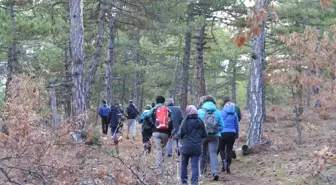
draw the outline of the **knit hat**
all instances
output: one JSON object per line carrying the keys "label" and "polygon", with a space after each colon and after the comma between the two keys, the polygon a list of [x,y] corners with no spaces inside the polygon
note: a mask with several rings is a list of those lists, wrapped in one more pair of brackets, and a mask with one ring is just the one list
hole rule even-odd
{"label": "knit hat", "polygon": [[209,95],[205,96],[203,103],[210,101],[211,101],[215,104],[216,104],[216,100],[213,96]]}
{"label": "knit hat", "polygon": [[189,105],[188,107],[187,105],[186,111],[186,115],[188,115],[197,114],[197,110],[195,106],[193,105]]}
{"label": "knit hat", "polygon": [[174,102],[172,98],[168,98],[167,103],[168,101],[168,105],[174,105]]}

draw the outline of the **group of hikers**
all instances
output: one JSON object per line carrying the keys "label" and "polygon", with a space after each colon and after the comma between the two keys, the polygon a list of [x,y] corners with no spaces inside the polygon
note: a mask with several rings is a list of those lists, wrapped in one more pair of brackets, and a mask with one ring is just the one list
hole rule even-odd
{"label": "group of hikers", "polygon": [[[127,118],[127,139],[129,139],[130,130],[132,130],[132,134],[134,141],[136,134],[136,120],[138,116],[138,123],[142,125],[142,140],[145,152],[150,153],[152,140],[155,144],[156,156],[156,164],[159,169],[163,169],[165,157],[172,157],[174,147],[176,155],[181,156],[180,178],[182,184],[188,184],[188,165],[190,160],[192,173],[191,182],[192,185],[198,184],[200,172],[202,176],[207,172],[207,165],[209,163],[213,181],[218,181],[219,177],[219,162],[217,156],[220,155],[222,162],[222,172],[230,173],[230,166],[232,161],[233,147],[235,141],[239,136],[239,124],[241,117],[241,112],[238,106],[234,103],[230,101],[229,97],[224,97],[222,107],[217,109],[216,104],[216,100],[211,94],[200,98],[198,107],[189,104],[184,112],[179,107],[174,105],[173,99],[169,98],[165,107],[165,98],[162,96],[156,96],[156,104],[147,105],[143,113],[139,117],[139,112],[135,105],[130,100],[125,115]],[[104,101],[104,105],[100,109],[99,114],[102,119],[103,133],[107,134],[107,125],[111,124],[111,130],[112,138],[116,144],[118,143],[117,134],[122,126],[122,117],[124,114],[121,105],[117,104],[109,108]],[[107,118],[103,117],[107,115]]]}

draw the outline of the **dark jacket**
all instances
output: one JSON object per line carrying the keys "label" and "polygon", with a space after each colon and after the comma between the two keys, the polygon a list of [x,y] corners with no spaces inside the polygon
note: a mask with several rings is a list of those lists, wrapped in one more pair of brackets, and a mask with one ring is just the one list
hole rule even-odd
{"label": "dark jacket", "polygon": [[199,156],[201,155],[202,141],[203,139],[207,137],[207,133],[204,122],[200,119],[198,118],[197,114],[193,115],[188,115],[186,119],[183,120],[180,128],[176,136],[176,139],[180,139],[180,152],[185,155],[194,155]]}
{"label": "dark jacket", "polygon": [[173,134],[175,135],[178,131],[180,126],[183,119],[180,107],[176,106],[168,106],[168,108],[171,112],[172,116],[173,128]]}
{"label": "dark jacket", "polygon": [[[137,115],[139,115],[139,111],[138,110],[134,105],[135,104],[129,104],[129,105],[126,110],[127,115],[127,119],[136,119]],[[136,114],[134,115],[129,114],[133,111],[135,111]]]}
{"label": "dark jacket", "polygon": [[112,106],[110,109],[109,120],[111,128],[112,127],[117,127],[121,118],[121,114],[120,109],[116,106]]}
{"label": "dark jacket", "polygon": [[[170,127],[166,130],[159,130],[154,126],[152,130],[153,133],[156,132],[168,134],[169,138],[171,136],[173,128],[172,117],[171,111],[168,108],[169,116],[168,114],[169,118],[169,123],[168,127]],[[157,108],[158,107],[165,106],[162,104],[156,104],[158,105],[154,105],[156,106],[147,112],[145,113],[144,114],[144,119],[148,118],[152,120],[150,121],[153,123],[155,123],[155,112]]]}

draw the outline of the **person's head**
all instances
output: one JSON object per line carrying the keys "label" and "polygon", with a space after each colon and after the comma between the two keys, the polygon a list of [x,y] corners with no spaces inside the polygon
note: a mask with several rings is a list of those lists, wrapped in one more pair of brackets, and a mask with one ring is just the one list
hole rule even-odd
{"label": "person's head", "polygon": [[229,97],[228,96],[224,96],[223,99],[223,106],[227,103],[231,101]]}
{"label": "person's head", "polygon": [[197,114],[197,108],[193,105],[189,105],[188,107],[187,105],[186,112],[187,117],[189,115],[193,115]]}
{"label": "person's head", "polygon": [[162,96],[157,96],[156,99],[156,103],[159,104],[163,104],[165,102],[165,98]]}
{"label": "person's head", "polygon": [[174,106],[174,102],[172,98],[168,98],[167,102],[168,104],[168,106]]}
{"label": "person's head", "polygon": [[106,100],[102,100],[102,103],[105,104],[107,103]]}
{"label": "person's head", "polygon": [[214,103],[215,104],[216,104],[216,100],[213,96],[209,95],[208,95],[204,97],[203,102],[203,103],[208,102],[209,102],[209,101]]}
{"label": "person's head", "polygon": [[133,104],[133,100],[129,100],[129,104]]}

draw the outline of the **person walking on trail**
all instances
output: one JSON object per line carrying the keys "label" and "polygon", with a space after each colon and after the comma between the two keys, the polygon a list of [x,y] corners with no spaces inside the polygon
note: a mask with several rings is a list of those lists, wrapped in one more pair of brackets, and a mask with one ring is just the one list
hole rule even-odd
{"label": "person walking on trail", "polygon": [[239,107],[236,103],[231,102],[230,98],[227,96],[223,98],[223,103],[224,107],[226,105],[232,105],[234,108],[236,115],[237,113],[238,120],[240,123],[242,116],[241,111]]}
{"label": "person walking on trail", "polygon": [[156,164],[158,168],[159,166],[159,170],[162,170],[164,160],[165,152],[168,140],[171,136],[172,130],[173,130],[172,117],[171,111],[166,107],[164,106],[165,98],[162,96],[157,96],[156,99],[156,106],[144,114],[145,119],[146,118],[150,118],[154,124],[154,126],[152,130],[153,132],[153,138],[156,148]]}
{"label": "person walking on trail", "polygon": [[220,132],[223,128],[224,125],[222,117],[220,113],[217,109],[215,103],[216,105],[216,99],[212,96],[209,95],[205,97],[204,96],[202,104],[202,108],[198,110],[198,117],[202,120],[204,121],[208,135],[203,141],[202,146],[202,151],[200,163],[201,175],[202,173],[203,176],[206,171],[206,167],[208,156],[209,154],[210,161],[211,171],[213,178],[214,181],[218,181],[219,175],[218,163],[217,154],[219,139],[221,136]]}
{"label": "person walking on trail", "polygon": [[233,150],[233,146],[235,142],[236,138],[237,140],[239,136],[239,119],[235,111],[235,105],[233,104],[229,104],[225,101],[228,98],[224,98],[224,103],[225,103],[222,110],[221,109],[221,113],[224,123],[224,127],[221,132],[221,136],[219,146],[219,152],[223,163],[222,170],[224,172],[230,173],[230,167],[232,159]]}
{"label": "person walking on trail", "polygon": [[107,134],[108,133],[109,119],[108,119],[110,112],[110,108],[107,104],[105,100],[102,101],[103,105],[100,108],[98,113],[101,118],[102,126],[102,132],[103,134]]}
{"label": "person walking on trail", "polygon": [[151,142],[150,140],[152,136],[152,130],[154,126],[154,124],[152,123],[150,118],[148,117],[145,118],[145,113],[147,113],[152,107],[148,105],[147,105],[144,111],[140,116],[138,122],[139,120],[139,124],[142,124],[142,140],[145,152],[150,153],[151,151]]}
{"label": "person walking on trail", "polygon": [[[183,119],[182,114],[180,107],[174,105],[174,102],[172,98],[168,98],[168,108],[171,112],[172,116],[173,128],[173,137],[178,131],[180,126]],[[170,157],[172,156],[173,152],[173,145],[175,146],[175,150],[178,154],[178,139],[175,139],[175,137],[171,139],[169,139],[167,146],[167,156]]]}
{"label": "person walking on trail", "polygon": [[189,105],[186,109],[186,118],[183,120],[178,132],[175,137],[180,139],[180,153],[182,154],[181,159],[181,184],[188,184],[188,170],[189,158],[191,161],[191,169],[192,173],[191,182],[192,185],[197,185],[199,180],[199,158],[201,154],[202,144],[203,139],[207,138],[207,133],[204,122],[198,118],[197,110],[194,105]]}
{"label": "person walking on trail", "polygon": [[118,135],[117,137],[118,131],[118,127],[120,127],[120,122],[121,116],[120,118],[121,113],[118,104],[115,104],[110,108],[109,121],[111,128],[111,136],[114,142],[114,144],[118,144]]}
{"label": "person walking on trail", "polygon": [[127,118],[127,135],[126,139],[129,139],[129,134],[131,129],[132,130],[132,134],[133,140],[135,140],[136,134],[136,117],[138,116],[139,112],[138,110],[133,103],[133,102],[131,99],[129,102],[129,105],[126,110]]}

